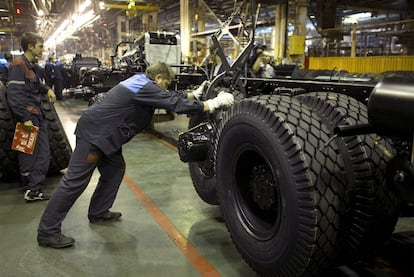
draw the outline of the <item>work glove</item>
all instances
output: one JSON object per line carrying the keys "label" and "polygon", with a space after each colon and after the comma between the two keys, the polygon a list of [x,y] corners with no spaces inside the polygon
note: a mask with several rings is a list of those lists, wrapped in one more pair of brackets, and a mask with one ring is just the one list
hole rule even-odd
{"label": "work glove", "polygon": [[48,96],[50,102],[53,103],[56,101],[56,96],[53,90],[51,89],[50,88],[47,92],[47,96]]}
{"label": "work glove", "polygon": [[223,91],[221,91],[218,95],[218,96],[212,99],[210,99],[206,101],[209,108],[210,113],[212,113],[218,108],[227,108],[231,106],[234,102],[234,96],[230,93]]}
{"label": "work glove", "polygon": [[200,100],[201,97],[204,91],[206,86],[209,85],[209,81],[205,80],[207,81],[203,81],[203,82],[197,89],[192,92],[193,95],[195,99]]}

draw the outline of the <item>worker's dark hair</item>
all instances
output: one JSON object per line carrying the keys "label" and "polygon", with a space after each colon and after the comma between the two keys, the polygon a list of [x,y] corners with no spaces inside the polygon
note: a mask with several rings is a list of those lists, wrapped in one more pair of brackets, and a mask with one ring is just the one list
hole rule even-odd
{"label": "worker's dark hair", "polygon": [[161,62],[158,62],[148,67],[145,72],[147,76],[153,80],[155,80],[155,77],[159,74],[161,74],[164,79],[171,81],[173,81],[175,77],[175,74],[171,68],[171,67],[166,64]]}
{"label": "worker's dark hair", "polygon": [[30,45],[35,46],[38,41],[42,42],[44,41],[42,37],[39,35],[35,33],[31,32],[28,32],[24,33],[21,39],[21,46],[24,52],[28,50],[29,46]]}

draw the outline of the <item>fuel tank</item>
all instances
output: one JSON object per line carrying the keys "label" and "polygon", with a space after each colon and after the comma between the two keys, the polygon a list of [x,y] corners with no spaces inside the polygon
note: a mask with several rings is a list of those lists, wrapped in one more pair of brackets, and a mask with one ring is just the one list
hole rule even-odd
{"label": "fuel tank", "polygon": [[368,116],[369,124],[374,127],[376,133],[383,136],[412,138],[414,130],[414,79],[402,78],[387,78],[378,83],[373,90],[368,100]]}

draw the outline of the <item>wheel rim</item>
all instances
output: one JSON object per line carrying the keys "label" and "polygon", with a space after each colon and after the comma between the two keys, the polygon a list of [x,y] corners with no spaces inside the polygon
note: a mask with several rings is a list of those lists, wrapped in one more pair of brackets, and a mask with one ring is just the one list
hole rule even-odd
{"label": "wheel rim", "polygon": [[252,146],[244,146],[235,153],[233,176],[235,176],[233,185],[237,215],[245,231],[258,240],[265,241],[270,239],[275,236],[279,228],[281,211],[280,191],[279,190],[278,179],[275,173],[276,171],[270,167],[268,162],[264,155],[261,154],[259,150]]}

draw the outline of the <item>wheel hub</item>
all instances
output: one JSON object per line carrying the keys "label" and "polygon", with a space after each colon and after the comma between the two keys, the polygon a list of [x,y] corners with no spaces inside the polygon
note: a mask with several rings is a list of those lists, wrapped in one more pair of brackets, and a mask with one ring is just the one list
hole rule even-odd
{"label": "wheel hub", "polygon": [[270,171],[268,167],[264,165],[256,165],[252,167],[252,172],[250,180],[250,188],[253,195],[253,199],[256,204],[263,210],[267,210],[271,208],[276,202],[275,190],[275,186],[273,176]]}

